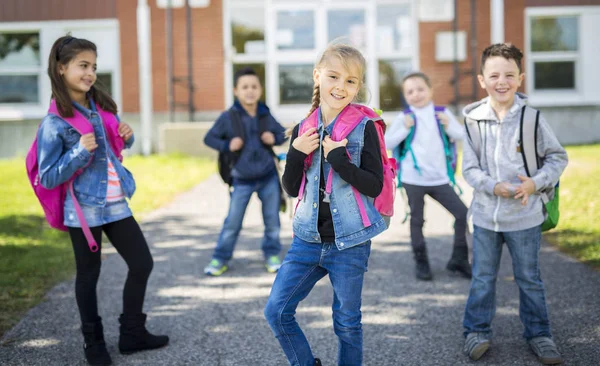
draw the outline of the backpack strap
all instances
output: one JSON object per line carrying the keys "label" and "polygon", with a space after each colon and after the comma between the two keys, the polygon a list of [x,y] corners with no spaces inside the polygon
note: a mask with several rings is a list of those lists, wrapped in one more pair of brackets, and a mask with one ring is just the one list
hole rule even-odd
{"label": "backpack strap", "polygon": [[537,133],[539,121],[539,117],[540,111],[524,106],[523,105],[520,122],[520,149],[524,161],[526,173],[530,177],[534,176],[539,168],[539,158],[537,152]]}
{"label": "backpack strap", "polygon": [[232,127],[233,137],[240,137],[243,141],[245,138],[245,133],[244,128],[239,111],[233,108],[229,108],[228,114],[232,123]]}
{"label": "backpack strap", "polygon": [[[91,157],[85,166],[77,170],[75,174],[65,183],[65,186],[71,195],[79,222],[89,247],[92,252],[98,252],[99,247],[93,236],[77,199],[74,193],[73,185],[76,177],[82,174],[83,170],[91,164],[93,157]],[[56,101],[52,98],[48,113],[52,114],[62,119],[82,135],[93,132],[93,128],[90,122],[86,119],[74,108],[74,117],[64,117],[60,115],[56,105]]]}
{"label": "backpack strap", "polygon": [[[522,109],[520,124],[520,148],[524,163],[526,172],[529,177],[533,177],[541,167],[541,160],[537,150],[537,136],[539,121],[540,111],[533,108],[524,106]],[[540,191],[540,196],[544,204],[547,204],[554,196],[556,188]]]}
{"label": "backpack strap", "polygon": [[[332,140],[339,141],[345,138],[366,118],[374,122],[376,130],[378,134],[378,140],[382,141],[385,129],[385,125],[379,115],[371,109],[360,105],[351,105],[344,109],[336,120],[332,133]],[[352,190],[356,200],[364,227],[372,225],[368,217],[365,206],[360,194],[353,186]],[[325,195],[327,197],[332,193],[333,169],[330,169],[326,180]],[[385,157],[387,163],[387,151],[380,146],[380,151],[382,154],[382,159]],[[346,151],[350,160],[350,156],[346,149]]]}

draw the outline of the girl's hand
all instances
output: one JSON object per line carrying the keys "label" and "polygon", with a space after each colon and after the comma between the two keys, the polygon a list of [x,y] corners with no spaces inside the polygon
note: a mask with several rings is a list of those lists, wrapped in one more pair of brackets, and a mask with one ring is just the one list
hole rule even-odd
{"label": "girl's hand", "polygon": [[123,138],[123,140],[127,142],[133,135],[133,131],[129,125],[125,123],[120,123],[118,129],[119,136]]}
{"label": "girl's hand", "polygon": [[241,150],[244,144],[242,138],[238,137],[233,137],[235,138],[231,139],[229,146],[229,150],[232,152],[235,152]]}
{"label": "girl's hand", "polygon": [[534,181],[530,178],[525,176],[518,175],[518,178],[521,180],[522,184],[516,188],[515,193],[514,199],[521,199],[521,203],[523,206],[527,205],[529,195],[533,194],[535,191],[535,185]]}
{"label": "girl's hand", "polygon": [[509,198],[514,196],[515,192],[515,190],[511,183],[507,182],[500,182],[495,185],[494,190],[494,194],[501,197],[505,198]]}
{"label": "girl's hand", "polygon": [[268,146],[271,146],[275,144],[275,137],[273,133],[268,131],[266,131],[261,134],[261,140],[263,143],[264,144]]}
{"label": "girl's hand", "polygon": [[89,133],[81,136],[80,141],[80,145],[82,145],[89,153],[93,152],[98,146],[96,143],[95,137],[94,133]]}
{"label": "girl's hand", "polygon": [[408,130],[409,129],[413,127],[415,123],[413,118],[411,114],[405,114],[405,126]]}
{"label": "girl's hand", "polygon": [[292,146],[297,150],[307,155],[314,151],[319,145],[319,134],[316,133],[316,128],[309,128],[305,133],[298,137],[293,141]]}
{"label": "girl's hand", "polygon": [[437,112],[436,115],[444,129],[445,130],[447,131],[449,122],[449,118],[448,117],[445,113],[441,112]]}
{"label": "girl's hand", "polygon": [[329,152],[336,148],[340,147],[344,147],[347,145],[348,141],[347,139],[343,139],[343,140],[337,142],[332,140],[329,136],[326,136],[323,140],[323,148],[326,160],[329,153]]}

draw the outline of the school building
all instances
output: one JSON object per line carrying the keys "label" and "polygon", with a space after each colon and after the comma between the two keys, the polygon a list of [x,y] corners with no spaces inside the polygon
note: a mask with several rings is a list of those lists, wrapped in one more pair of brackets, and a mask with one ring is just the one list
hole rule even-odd
{"label": "school building", "polygon": [[[202,145],[194,131],[206,130],[210,123],[180,124],[188,121],[211,122],[233,102],[232,85],[235,70],[248,64],[257,70],[264,85],[264,99],[276,117],[284,124],[298,122],[308,110],[312,92],[312,70],[319,53],[332,40],[342,37],[362,50],[368,62],[364,102],[384,110],[384,117],[389,121],[404,107],[399,85],[402,76],[410,70],[421,70],[430,75],[434,83],[436,103],[460,107],[485,95],[476,81],[481,51],[492,42],[511,42],[524,51],[525,82],[522,91],[529,95],[531,105],[542,110],[562,142],[566,144],[600,142],[600,48],[596,37],[600,32],[600,0],[194,0],[189,0],[190,8],[185,7],[186,0],[2,0],[0,17],[0,157],[24,154],[41,118],[46,114],[51,92],[47,71],[47,59],[54,40],[68,32],[77,37],[90,39],[98,45],[98,77],[110,91],[120,107],[122,119],[133,125],[138,141],[147,137],[151,151],[168,151],[160,137],[168,134],[180,144]],[[144,115],[144,107],[151,112],[151,126]],[[144,144],[136,143],[139,152]]]}

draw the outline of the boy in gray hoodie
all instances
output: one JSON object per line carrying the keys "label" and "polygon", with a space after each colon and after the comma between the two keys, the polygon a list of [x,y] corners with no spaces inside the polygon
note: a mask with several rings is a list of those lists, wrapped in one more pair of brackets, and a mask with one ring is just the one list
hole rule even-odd
{"label": "boy in gray hoodie", "polygon": [[465,339],[464,352],[473,360],[479,359],[489,348],[491,336],[491,323],[495,313],[495,286],[502,250],[502,244],[506,243],[512,258],[515,279],[520,291],[520,318],[525,328],[524,337],[540,361],[545,364],[561,363],[562,359],[552,339],[545,297],[545,291],[539,268],[539,254],[541,238],[541,226],[545,217],[540,191],[554,187],[567,164],[567,154],[544,119],[540,115],[537,133],[537,151],[542,160],[541,167],[533,177],[528,177],[520,149],[520,120],[522,111],[527,102],[527,97],[517,92],[525,75],[521,72],[522,51],[510,44],[494,44],[485,49],[482,55],[479,79],[481,87],[487,91],[488,97],[464,107],[463,114],[468,118],[477,121],[481,137],[481,147],[479,156],[469,138],[463,148],[463,177],[475,189],[471,208],[474,226],[473,243],[473,276],[463,322]]}

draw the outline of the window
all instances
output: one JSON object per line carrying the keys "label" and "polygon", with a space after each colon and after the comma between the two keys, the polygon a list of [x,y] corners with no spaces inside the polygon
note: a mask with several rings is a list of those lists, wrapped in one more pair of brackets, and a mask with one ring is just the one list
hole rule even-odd
{"label": "window", "polygon": [[412,36],[413,22],[411,16],[411,9],[409,5],[380,5],[377,9],[377,41],[376,46],[378,52],[390,52],[408,50],[412,49]]}
{"label": "window", "polygon": [[15,104],[38,103],[40,99],[39,92],[40,57],[39,32],[27,32],[7,33],[0,33],[0,104]]}
{"label": "window", "polygon": [[256,69],[260,76],[264,89],[263,98],[277,117],[283,121],[296,121],[305,114],[311,104],[314,84],[312,75],[314,64],[329,42],[340,39],[345,43],[350,43],[361,50],[367,62],[365,85],[356,101],[389,111],[403,110],[404,105],[399,82],[406,72],[418,68],[419,43],[415,38],[418,34],[417,14],[415,7],[418,1],[412,0],[223,0],[225,60],[225,104],[231,104],[234,98],[231,88],[235,71],[240,67],[248,65]]}
{"label": "window", "polygon": [[366,34],[364,10],[360,9],[356,9],[354,10],[330,10],[328,14],[328,40],[332,41],[340,37],[345,37],[356,47],[362,50],[366,49]]}
{"label": "window", "polygon": [[310,104],[312,99],[313,91],[313,64],[306,64],[304,65],[280,65],[279,70],[280,100],[280,104]]}
{"label": "window", "polygon": [[263,54],[266,52],[265,47],[265,31],[264,8],[260,7],[249,7],[245,8],[233,8],[231,11],[231,29],[233,48],[237,54]]}
{"label": "window", "polygon": [[114,95],[113,88],[112,77],[112,73],[100,72],[97,73],[96,85],[103,90],[107,92],[112,96]]}
{"label": "window", "polygon": [[378,65],[379,107],[385,111],[399,111],[407,106],[401,91],[401,80],[406,73],[413,70],[414,60],[414,54],[418,53],[414,39],[417,23],[413,14],[414,10],[411,3],[400,3],[378,4],[377,9],[376,50],[378,57]]}
{"label": "window", "polygon": [[379,63],[380,108],[385,111],[390,110],[401,110],[406,108],[406,103],[401,92],[401,82],[403,77],[411,68],[411,60],[380,60]]}
{"label": "window", "polygon": [[282,10],[277,13],[277,32],[275,36],[278,50],[315,49],[315,27],[314,12],[311,10]]}
{"label": "window", "polygon": [[577,68],[579,45],[578,16],[557,16],[547,17],[531,17],[530,22],[531,31],[530,48],[532,52],[534,81],[533,86],[535,90],[539,91],[559,89],[575,90],[577,86]]}

